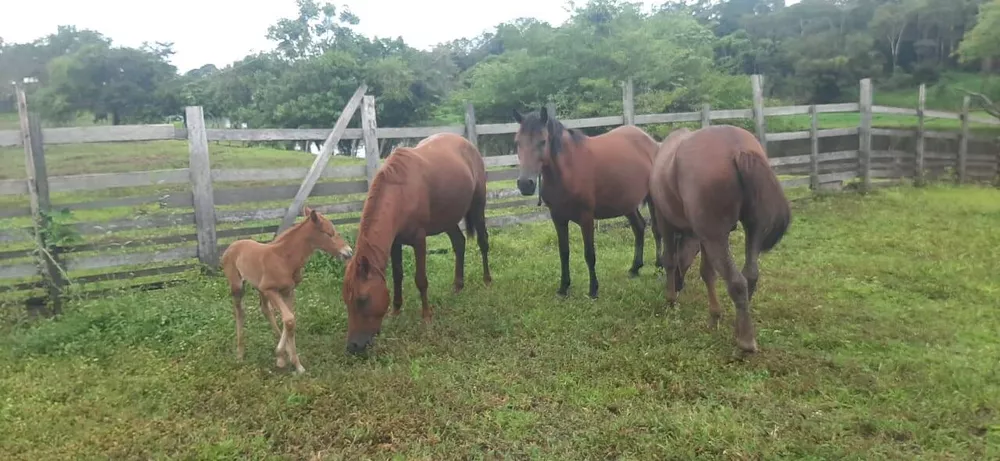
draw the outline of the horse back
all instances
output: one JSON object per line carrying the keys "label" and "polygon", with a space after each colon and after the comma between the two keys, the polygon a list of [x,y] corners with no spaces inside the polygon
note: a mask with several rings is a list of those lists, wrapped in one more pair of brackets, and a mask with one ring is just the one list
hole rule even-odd
{"label": "horse back", "polygon": [[407,196],[414,199],[421,197],[424,203],[419,209],[425,229],[429,235],[441,232],[462,219],[474,199],[485,201],[486,191],[486,174],[484,162],[478,150],[464,137],[451,133],[439,133],[424,139],[415,147],[409,150],[409,154],[417,157],[420,171],[410,182]]}

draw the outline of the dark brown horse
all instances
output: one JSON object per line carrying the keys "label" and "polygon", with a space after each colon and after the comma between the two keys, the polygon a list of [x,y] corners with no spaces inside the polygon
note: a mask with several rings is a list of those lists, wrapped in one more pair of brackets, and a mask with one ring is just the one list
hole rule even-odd
{"label": "dark brown horse", "polygon": [[[675,131],[661,143],[650,180],[650,189],[664,245],[663,265],[666,269],[666,296],[669,307],[675,305],[677,296],[677,280],[682,278],[699,250],[703,253],[701,273],[709,294],[709,329],[715,329],[722,314],[715,292],[716,271],[721,273],[737,312],[734,332],[738,346],[745,352],[757,352],[757,343],[749,309],[758,279],[758,256],[778,244],[790,225],[791,215],[789,203],[761,145],[751,133],[741,128],[727,125],[717,125],[690,132],[685,129]],[[738,222],[743,224],[745,235],[745,264],[741,274],[734,261],[729,246],[729,234],[735,230]]]}
{"label": "dark brown horse", "polygon": [[413,148],[396,148],[375,175],[364,205],[353,256],[345,270],[342,293],[348,316],[347,350],[352,353],[364,352],[380,329],[382,321],[388,309],[389,296],[385,278],[386,265],[391,256],[393,276],[393,315],[398,315],[402,305],[402,244],[414,248],[416,266],[415,283],[421,294],[423,321],[431,321],[432,313],[427,296],[428,281],[426,271],[426,237],[444,232],[449,236],[455,255],[454,293],[461,291],[464,285],[464,260],[466,241],[458,223],[464,218],[469,237],[476,233],[482,258],[484,283],[491,284],[488,260],[489,245],[485,221],[486,191],[486,175],[484,162],[478,150],[466,139],[456,134],[442,133],[426,138]]}
{"label": "dark brown horse", "polygon": [[[646,223],[639,210],[645,201],[652,216],[654,210],[649,200],[648,181],[658,143],[642,130],[633,126],[621,126],[601,135],[590,137],[575,129],[568,129],[544,108],[524,115],[515,110],[513,116],[520,126],[515,136],[520,172],[517,185],[522,195],[532,195],[536,188],[535,178],[540,178],[539,195],[549,210],[557,234],[561,267],[561,281],[558,294],[565,297],[570,286],[568,224],[571,220],[580,226],[584,244],[584,254],[590,277],[589,297],[598,297],[598,282],[595,270],[594,221],[625,216],[633,231],[635,239],[634,259],[629,272],[634,278],[643,266],[644,235]],[[660,252],[659,234],[655,221],[653,226],[657,256]]]}

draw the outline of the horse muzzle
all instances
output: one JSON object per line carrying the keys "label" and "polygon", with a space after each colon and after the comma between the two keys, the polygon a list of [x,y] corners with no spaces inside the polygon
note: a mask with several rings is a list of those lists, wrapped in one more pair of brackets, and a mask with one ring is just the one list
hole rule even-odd
{"label": "horse muzzle", "polygon": [[348,339],[346,349],[349,354],[354,355],[358,355],[364,353],[369,347],[373,343],[374,335],[361,333],[363,334],[351,335]]}
{"label": "horse muzzle", "polygon": [[524,196],[529,196],[534,194],[536,189],[536,182],[532,179],[517,179],[517,186],[520,192]]}

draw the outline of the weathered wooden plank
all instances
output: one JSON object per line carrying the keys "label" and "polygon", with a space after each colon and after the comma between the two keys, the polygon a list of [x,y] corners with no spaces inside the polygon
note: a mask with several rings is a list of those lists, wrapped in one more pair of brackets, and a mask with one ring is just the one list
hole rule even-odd
{"label": "weathered wooden plank", "polygon": [[719,120],[742,119],[750,119],[753,117],[753,113],[752,109],[724,109],[720,110],[712,110],[710,113],[710,120]]}
{"label": "weathered wooden plank", "polygon": [[0,130],[0,147],[13,147],[21,145],[21,135],[19,131],[15,130]]}
{"label": "weathered wooden plank", "polygon": [[795,105],[797,106],[769,107],[764,109],[764,116],[780,116],[803,115],[809,113],[809,105]]}
{"label": "weathered wooden plank", "polygon": [[30,207],[17,207],[15,208],[6,208],[0,209],[0,218],[7,218],[18,217],[31,216],[31,211]]}
{"label": "weathered wooden plank", "polygon": [[831,173],[820,175],[820,183],[825,183],[839,181],[844,181],[852,179],[859,177],[858,171],[842,171],[844,172]]}
{"label": "weathered wooden plank", "polygon": [[633,79],[631,77],[623,82],[623,124],[628,125],[635,125],[634,91]]}
{"label": "weathered wooden plank", "polygon": [[648,114],[636,115],[635,120],[636,125],[656,124],[667,123],[691,122],[700,121],[701,117],[700,112],[684,112],[686,113],[663,114]]}
{"label": "weathered wooden plank", "polygon": [[219,255],[217,247],[215,208],[208,143],[202,107],[198,106],[187,106],[186,111],[186,125],[188,134],[189,156],[189,175],[194,206],[194,213],[198,244],[197,249],[197,255],[201,263],[211,268],[219,266]]}
{"label": "weathered wooden plank", "polygon": [[924,116],[930,118],[934,118],[956,120],[961,120],[961,114],[943,111],[931,110],[924,110]]}
{"label": "weathered wooden plank", "polygon": [[781,157],[771,158],[769,160],[772,167],[793,165],[806,164],[810,163],[810,155],[802,155]]}
{"label": "weathered wooden plank", "polygon": [[798,132],[770,133],[768,133],[768,140],[776,142],[785,141],[795,140],[810,139],[810,131],[800,131]]}
{"label": "weathered wooden plank", "polygon": [[[198,245],[190,245],[156,252],[123,254],[115,255],[101,255],[77,258],[68,258],[66,265],[68,271],[89,270],[123,266],[165,262],[194,258],[198,257]],[[213,248],[212,252],[218,252],[218,248]]]}
{"label": "weathered wooden plank", "polygon": [[[283,217],[285,208],[271,208],[269,209],[243,210],[229,211],[220,211],[216,213],[218,222],[223,223],[236,223],[248,221],[266,220],[279,219]],[[328,214],[350,213],[362,211],[363,207],[364,201],[353,201],[349,202],[326,205],[311,205],[310,208],[314,209],[321,213]]]}
{"label": "weathered wooden plank", "polygon": [[818,122],[818,115],[816,105],[809,106],[810,124],[810,176],[810,189],[815,191],[819,189],[819,151]]}
{"label": "weathered wooden plank", "polygon": [[141,171],[120,173],[103,173],[53,177],[50,182],[53,191],[62,192],[88,190],[98,190],[122,187],[136,187],[169,184],[184,184],[190,181],[188,168],[177,169]]}
{"label": "weathered wooden plank", "polygon": [[858,134],[860,128],[839,128],[835,129],[824,129],[818,130],[817,135],[820,139],[821,138],[844,136],[853,136]]}
{"label": "weathered wooden plank", "polygon": [[362,83],[345,106],[324,144],[320,153],[316,157],[310,169],[296,193],[292,202],[288,208],[281,224],[278,229],[278,234],[292,225],[296,216],[300,214],[303,205],[326,166],[340,139],[361,103],[362,99],[367,88],[366,84]]}
{"label": "weathered wooden plank", "polygon": [[190,192],[186,191],[159,195],[151,195],[137,196],[71,203],[55,205],[59,209],[79,210],[98,209],[128,206],[136,206],[150,204],[157,204],[162,208],[186,208],[193,207],[193,197]]}
{"label": "weathered wooden plank", "polygon": [[[245,142],[256,141],[262,142],[267,141],[324,141],[331,132],[326,129],[207,129],[208,141],[241,141]],[[355,129],[356,133],[345,133],[342,139],[360,139],[360,131]]]}
{"label": "weathered wooden plank", "polygon": [[959,184],[966,182],[968,148],[969,130],[969,114],[971,102],[971,97],[966,94],[963,99],[961,118],[961,132],[959,141],[958,158],[958,171],[957,180]]}
{"label": "weathered wooden plank", "polygon": [[486,168],[489,168],[505,166],[515,166],[519,165],[519,161],[516,153],[511,155],[495,156],[488,156],[483,158],[484,162]]}
{"label": "weathered wooden plank", "polygon": [[377,133],[377,123],[374,96],[370,95],[366,95],[362,97],[361,112],[361,119],[366,162],[366,175],[368,188],[370,188],[379,168],[380,150]]}
{"label": "weathered wooden plank", "polygon": [[859,172],[862,179],[862,191],[868,191],[871,185],[870,164],[870,158],[872,147],[872,116],[873,90],[870,78],[861,79],[860,86],[861,87],[859,104],[861,116],[861,121],[859,131]]}
{"label": "weathered wooden plank", "polygon": [[767,147],[767,133],[766,116],[764,111],[763,82],[763,75],[755,74],[751,76],[753,104],[753,117],[755,122],[757,138],[766,151]]}
{"label": "weathered wooden plank", "polygon": [[46,144],[73,144],[111,142],[128,142],[185,139],[179,135],[175,126],[171,124],[159,124],[155,125],[131,125],[109,126],[51,128],[42,130]]}
{"label": "weathered wooden plank", "polygon": [[187,271],[196,267],[195,265],[185,264],[180,265],[176,265],[134,270],[130,270],[84,276],[74,278],[75,283],[91,283],[95,282],[117,280],[137,278],[158,275],[163,275],[174,274]]}
{"label": "weathered wooden plank", "polygon": [[479,135],[488,135],[509,134],[516,133],[520,125],[516,123],[498,123],[496,124],[485,124],[477,125],[477,131]]}
{"label": "weathered wooden plank", "polygon": [[789,179],[780,181],[782,188],[787,188],[807,186],[809,185],[809,177],[801,178]]}
{"label": "weathered wooden plank", "polygon": [[840,103],[836,104],[831,104],[817,105],[817,113],[834,113],[853,112],[857,112],[861,109],[859,103]]}
{"label": "weathered wooden plank", "polygon": [[464,135],[477,150],[479,149],[478,140],[478,136],[476,128],[475,110],[471,102],[466,101],[465,106],[465,131]]}
{"label": "weathered wooden plank", "polygon": [[[308,168],[300,167],[287,167],[285,168],[261,169],[212,169],[212,179],[216,182],[239,182],[262,181],[302,180],[308,172]],[[327,167],[319,177],[327,179],[345,179],[365,176],[365,165],[347,165],[349,166]]]}
{"label": "weathered wooden plank", "polygon": [[969,120],[970,122],[980,124],[991,125],[996,126],[1000,125],[1000,120],[993,117],[987,116],[986,117],[982,116],[970,115]]}
{"label": "weathered wooden plank", "polygon": [[510,169],[496,170],[487,170],[487,182],[504,181],[516,179],[519,175],[519,170],[515,168],[508,168]]}
{"label": "weathered wooden plank", "polygon": [[37,267],[33,264],[24,264],[8,265],[0,265],[0,279],[9,279],[30,277],[38,273]]}
{"label": "weathered wooden plank", "polygon": [[[266,186],[242,188],[222,189],[216,190],[214,194],[216,205],[226,205],[289,199],[295,197],[301,186]],[[334,182],[315,184],[308,196],[312,197],[363,193],[367,191],[367,181],[363,180]]]}
{"label": "weathered wooden plank", "polygon": [[925,126],[926,92],[926,85],[922,83],[919,87],[918,94],[918,106],[917,110],[918,124],[916,135],[917,136],[915,149],[916,153],[915,168],[915,181],[916,185],[921,186],[925,183],[925,137],[926,133]]}
{"label": "weathered wooden plank", "polygon": [[5,195],[24,195],[28,194],[28,184],[26,179],[13,179],[9,180],[0,180],[0,196]]}
{"label": "weathered wooden plank", "polygon": [[450,126],[411,127],[393,128],[379,128],[377,131],[377,137],[380,139],[392,139],[415,138],[421,139],[439,133],[450,133],[464,135],[465,130],[465,126]]}
{"label": "weathered wooden plank", "polygon": [[872,105],[872,113],[883,114],[897,115],[914,116],[918,116],[918,110],[916,109],[902,108],[886,106]]}
{"label": "weathered wooden plank", "polygon": [[492,228],[505,227],[536,222],[550,219],[550,215],[547,209],[544,211],[532,212],[514,215],[494,216],[486,218],[486,226]]}
{"label": "weathered wooden plank", "polygon": [[818,160],[820,163],[845,160],[850,160],[857,159],[859,154],[857,150],[847,150],[845,151],[836,151],[832,152],[822,153],[818,155]]}
{"label": "weathered wooden plank", "polygon": [[623,124],[623,116],[608,116],[606,117],[599,117],[578,119],[560,120],[566,128],[578,128],[576,129],[594,127],[617,126]]}

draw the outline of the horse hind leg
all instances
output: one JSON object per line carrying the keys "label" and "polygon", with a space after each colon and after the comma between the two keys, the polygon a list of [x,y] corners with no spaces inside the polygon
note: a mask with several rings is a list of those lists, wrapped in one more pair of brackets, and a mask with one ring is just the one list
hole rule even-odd
{"label": "horse hind leg", "polygon": [[[759,266],[758,261],[761,245],[756,233],[747,230],[745,233],[745,263],[741,274],[746,278],[748,289],[748,301],[752,300],[753,296],[755,292],[759,276]],[[750,229],[749,225],[744,228]]]}
{"label": "horse hind leg", "polygon": [[233,300],[233,306],[236,334],[236,357],[239,362],[243,360],[245,351],[244,342],[245,313],[242,304],[242,300],[244,293],[244,282],[237,268],[230,264],[225,264],[229,260],[224,258],[224,264],[223,271],[229,283],[230,287],[231,296]]}
{"label": "horse hind leg", "polygon": [[643,267],[644,237],[644,233],[646,224],[638,209],[626,215],[627,218],[634,235],[634,256],[632,265],[629,271],[630,277],[637,277],[641,268]]}
{"label": "horse hind leg", "polygon": [[655,251],[655,267],[662,268],[662,260],[661,256],[662,252],[662,239],[660,225],[657,219],[657,214],[653,203],[651,197],[647,197],[646,202],[650,217],[650,226],[654,235]]}
{"label": "horse hind leg", "polygon": [[738,347],[745,352],[752,353],[758,351],[754,329],[749,310],[750,306],[748,292],[748,281],[738,269],[729,250],[728,238],[724,237],[710,240],[706,239],[702,241],[703,257],[707,257],[712,267],[720,272],[727,284],[728,293],[736,308],[735,336]]}
{"label": "horse hind leg", "polygon": [[594,219],[592,215],[588,213],[583,216],[580,220],[580,224],[584,248],[584,252],[585,260],[587,264],[590,282],[589,291],[589,297],[592,299],[598,299],[599,284],[596,272],[596,254],[594,242]]}
{"label": "horse hind leg", "polygon": [[262,313],[268,321],[271,326],[273,332],[276,339],[280,337],[281,332],[276,322],[273,309],[270,305],[265,295],[259,289],[258,291],[260,302],[260,309]]}
{"label": "horse hind leg", "polygon": [[481,253],[483,268],[483,281],[486,286],[490,286],[492,282],[492,277],[489,268],[489,241],[485,218],[484,210],[480,212],[475,224],[475,228],[477,236],[477,242]]}
{"label": "horse hind leg", "polygon": [[716,330],[722,315],[722,311],[717,297],[716,286],[717,275],[711,264],[710,259],[706,255],[707,253],[702,245],[701,272],[701,278],[706,286],[709,304],[709,311],[708,328],[711,330]]}
{"label": "horse hind leg", "polygon": [[459,226],[456,226],[447,232],[451,242],[455,256],[455,266],[453,288],[453,292],[457,294],[464,288],[464,270],[466,243],[466,238],[463,234]]}

